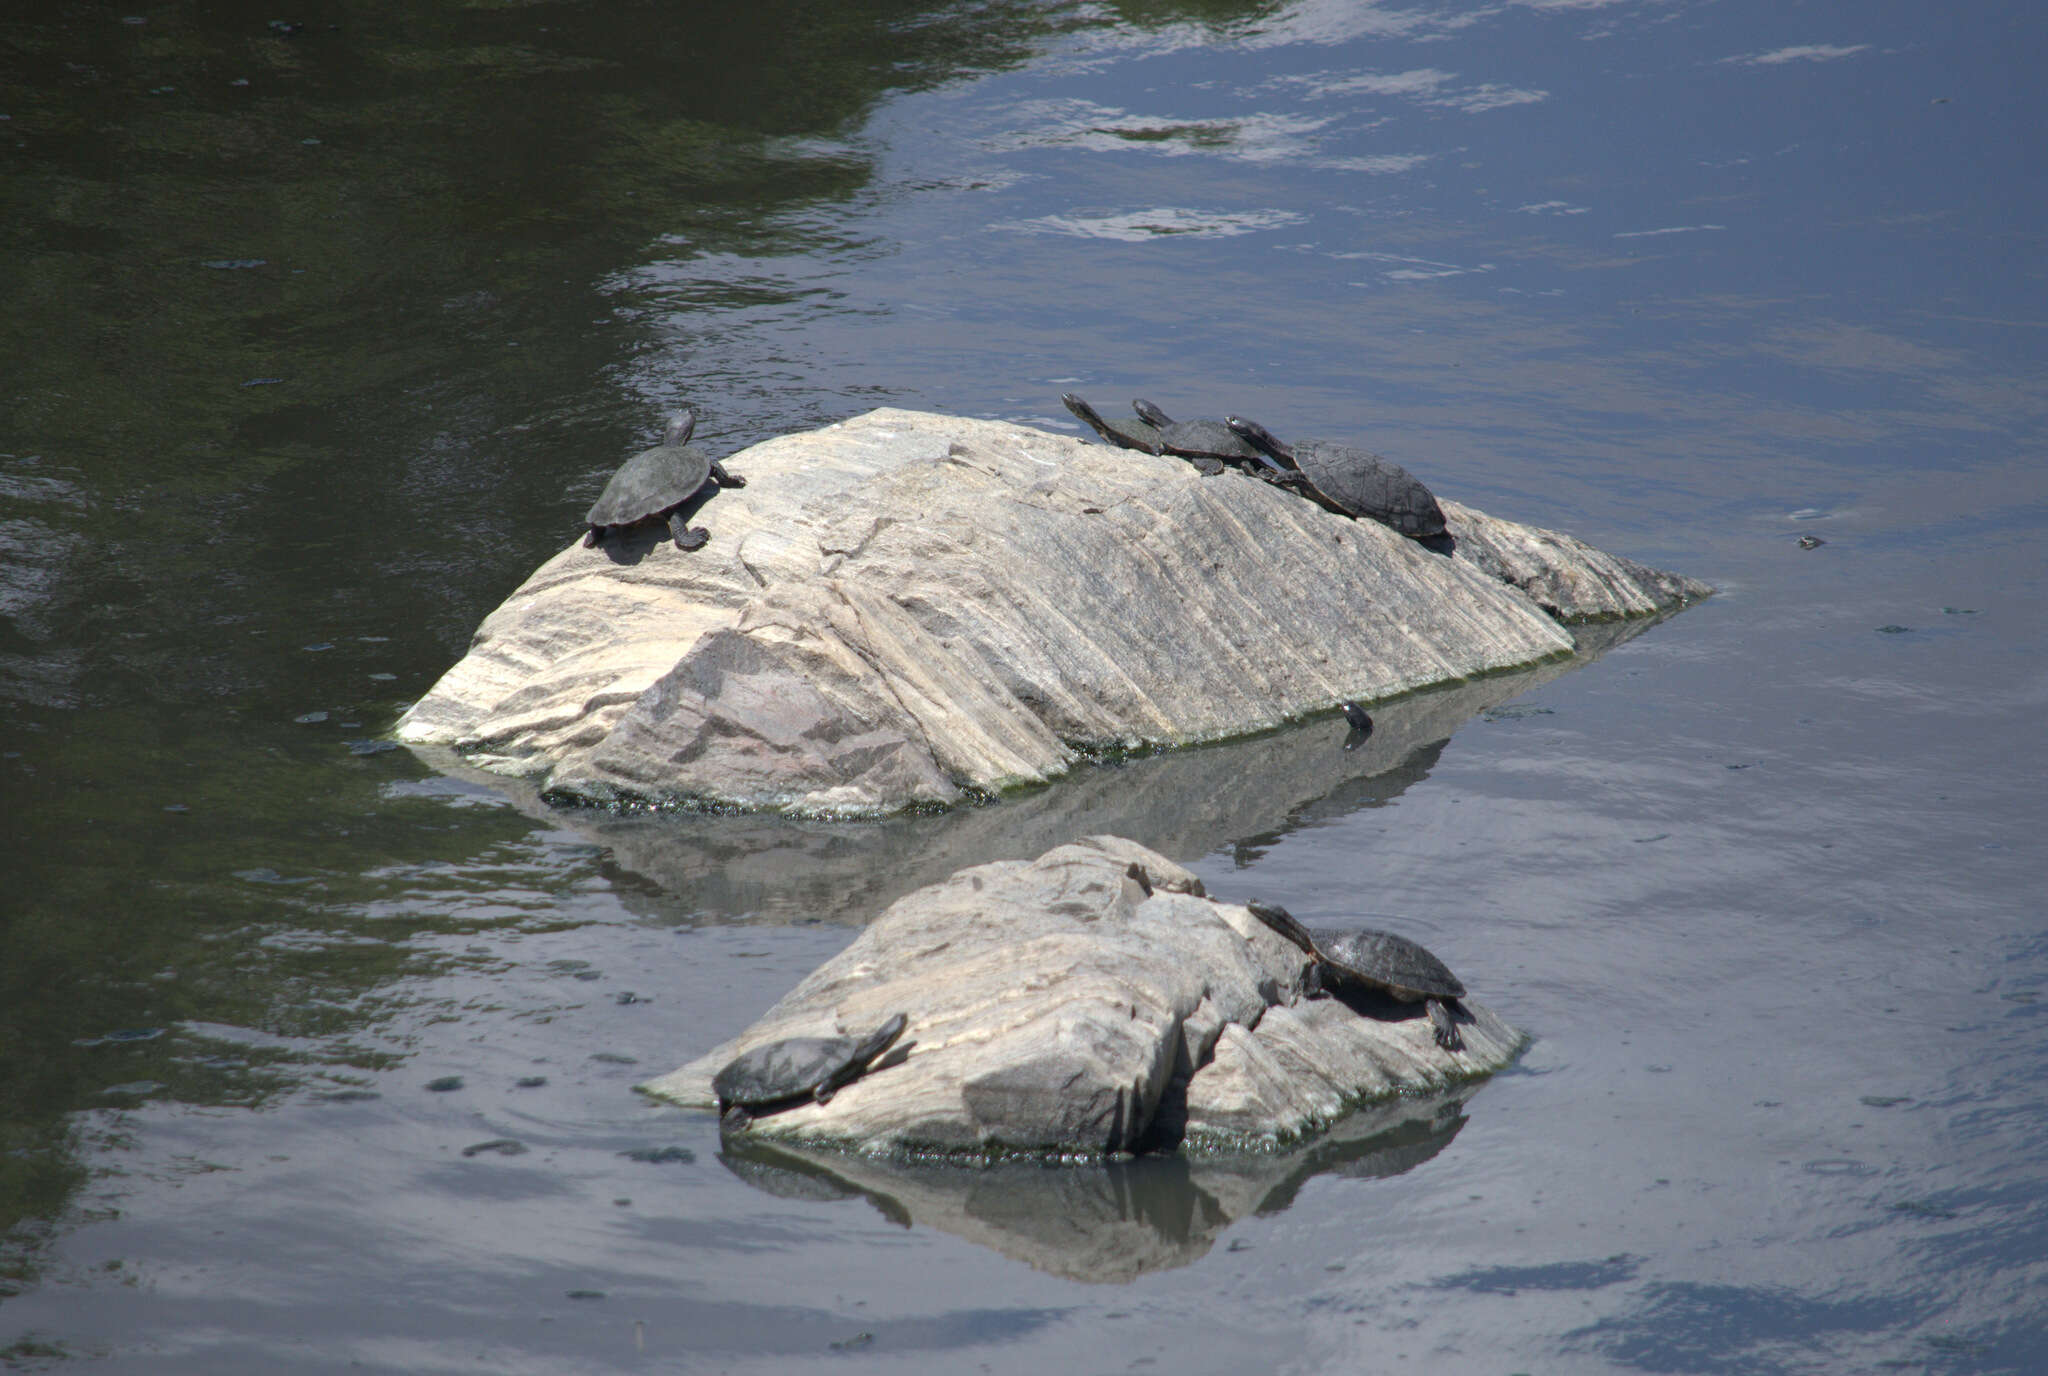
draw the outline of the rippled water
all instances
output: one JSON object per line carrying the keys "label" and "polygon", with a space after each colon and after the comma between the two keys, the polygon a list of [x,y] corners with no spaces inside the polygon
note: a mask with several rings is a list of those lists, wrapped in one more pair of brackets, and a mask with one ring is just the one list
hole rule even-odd
{"label": "rippled water", "polygon": [[[2039,16],[2029,8],[1603,2],[1387,6],[1331,2],[1269,6],[453,7],[42,9],[0,21],[0,611],[0,1227],[0,1351],[11,1363],[143,1371],[1045,1369],[2028,1373],[2048,1368],[2048,1029],[2043,1023],[2044,414]],[[858,826],[568,813],[382,738],[506,591],[569,538],[601,479],[684,399],[721,450],[889,403],[1071,428],[1062,390],[1369,442],[1450,496],[1716,582],[1722,594],[1583,663],[1387,706],[1369,749],[1345,754],[1335,718],[1233,745],[1107,766],[984,810]],[[1274,1161],[947,1172],[721,1151],[713,1122],[630,1093],[752,1018],[898,893],[959,867],[1107,828],[1168,850],[1225,896],[1265,893],[1312,922],[1400,925],[1537,1040],[1520,1065],[1457,1102],[1404,1104]]]}

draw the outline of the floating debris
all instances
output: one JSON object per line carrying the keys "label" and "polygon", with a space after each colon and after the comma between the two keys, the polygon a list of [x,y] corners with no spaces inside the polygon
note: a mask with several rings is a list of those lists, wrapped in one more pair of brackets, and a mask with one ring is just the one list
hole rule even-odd
{"label": "floating debris", "polygon": [[515,1139],[501,1138],[474,1144],[462,1149],[461,1155],[467,1159],[487,1152],[509,1157],[527,1154],[530,1148]]}

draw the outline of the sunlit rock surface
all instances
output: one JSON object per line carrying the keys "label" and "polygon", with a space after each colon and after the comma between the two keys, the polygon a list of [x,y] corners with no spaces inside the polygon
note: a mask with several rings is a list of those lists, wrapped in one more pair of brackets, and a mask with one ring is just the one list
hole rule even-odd
{"label": "sunlit rock surface", "polygon": [[1441,1089],[1505,1066],[1524,1038],[1476,1001],[1462,1000],[1461,1051],[1437,1047],[1421,1007],[1383,999],[1304,998],[1304,955],[1238,905],[1209,899],[1194,874],[1127,839],[1099,835],[1036,858],[975,866],[900,899],[744,1032],[642,1090],[686,1106],[713,1106],[712,1076],[737,1055],[781,1038],[863,1033],[901,1012],[909,1028],[878,1064],[823,1104],[808,1103],[755,1120],[745,1136],[829,1145],[865,1154],[1106,1153],[1270,1147],[1327,1127],[1360,1102]]}
{"label": "sunlit rock surface", "polygon": [[830,815],[864,815],[946,803],[1060,776],[1089,749],[1181,745],[1250,733],[1349,699],[1370,700],[1570,654],[1574,638],[1561,622],[1650,614],[1707,594],[1710,588],[1447,502],[1450,555],[1235,473],[1205,478],[1184,461],[1104,447],[1014,424],[882,409],[821,430],[764,441],[726,460],[749,486],[716,493],[689,516],[712,531],[706,548],[681,553],[654,529],[591,549],[574,540],[482,622],[469,652],[398,724],[402,741],[456,747],[481,766],[539,779],[553,795],[598,802],[657,801]]}

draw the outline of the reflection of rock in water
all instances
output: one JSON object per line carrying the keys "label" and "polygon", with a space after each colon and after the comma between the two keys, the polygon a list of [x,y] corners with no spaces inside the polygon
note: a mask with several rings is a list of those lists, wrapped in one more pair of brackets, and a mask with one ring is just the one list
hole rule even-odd
{"label": "reflection of rock in water", "polygon": [[1080,768],[1051,785],[938,815],[830,822],[752,815],[650,813],[625,815],[544,805],[533,784],[473,769],[448,750],[416,748],[435,768],[489,787],[551,830],[570,828],[611,853],[606,869],[629,903],[648,889],[680,896],[705,920],[865,922],[896,899],[968,865],[1003,859],[1028,859],[1084,834],[1124,835],[1168,856],[1189,859],[1236,845],[1256,853],[1300,826],[1389,802],[1431,771],[1443,743],[1470,717],[1567,672],[1655,623],[1656,617],[1574,628],[1579,656],[1379,704],[1372,709],[1376,729],[1355,749],[1345,750],[1350,730],[1337,712],[1260,736]]}
{"label": "reflection of rock in water", "polygon": [[777,1198],[826,1202],[865,1196],[886,1219],[906,1228],[913,1222],[907,1210],[893,1199],[847,1182],[838,1175],[802,1155],[755,1141],[729,1142],[717,1159],[735,1176],[751,1186]]}
{"label": "reflection of rock in water", "polygon": [[1396,1102],[1355,1114],[1299,1155],[1294,1175],[1271,1190],[1254,1211],[1260,1215],[1278,1214],[1291,1207],[1301,1186],[1315,1175],[1334,1174],[1363,1179],[1377,1179],[1397,1176],[1433,1158],[1451,1142],[1469,1119],[1462,1111],[1469,1092],[1433,1100]]}
{"label": "reflection of rock in water", "polygon": [[1083,1281],[1118,1283],[1155,1271],[1187,1266],[1207,1253],[1228,1226],[1245,1217],[1283,1212],[1310,1178],[1327,1173],[1369,1179],[1396,1176],[1436,1156],[1468,1121],[1461,1109],[1476,1087],[1468,1085],[1445,1095],[1385,1102],[1353,1113],[1303,1149],[1287,1152],[1210,1157],[1142,1157],[1079,1166],[1019,1161],[980,1166],[888,1160],[758,1141],[730,1144],[720,1159],[742,1180],[777,1197],[825,1200],[864,1197],[893,1222],[935,1227],[1052,1274]]}

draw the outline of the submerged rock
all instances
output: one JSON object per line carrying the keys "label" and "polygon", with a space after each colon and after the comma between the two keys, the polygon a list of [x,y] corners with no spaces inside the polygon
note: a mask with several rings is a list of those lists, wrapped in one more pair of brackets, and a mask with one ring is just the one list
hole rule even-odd
{"label": "submerged rock", "polygon": [[1175,746],[1251,733],[1350,700],[1363,702],[1571,654],[1569,622],[1651,614],[1708,594],[1707,586],[1602,554],[1568,537],[1514,525],[1445,501],[1449,532],[1428,549],[1370,521],[1353,521],[1238,473],[1205,478],[1180,459],[1094,445],[1018,425],[883,409],[810,433],[771,439],[728,460],[750,483],[705,508],[714,539],[686,557],[649,533],[558,553],[482,623],[468,653],[398,724],[401,741],[460,748],[474,764],[539,780],[551,797],[594,802],[655,802],[826,815],[869,815],[950,803],[1060,776],[1092,751]]}
{"label": "submerged rock", "polygon": [[1479,1002],[1460,1000],[1461,1050],[1440,1048],[1421,1007],[1348,990],[1343,997],[1307,998],[1304,953],[1241,906],[1208,898],[1193,873],[1127,839],[1102,835],[1053,849],[1035,860],[980,864],[899,900],[741,1035],[640,1089],[685,1106],[716,1107],[715,1074],[752,1049],[789,1038],[843,1036],[906,1014],[908,1026],[892,1050],[823,1104],[809,1102],[754,1120],[744,1134],[886,1155],[1104,1154],[1273,1147],[1328,1127],[1360,1102],[1447,1088],[1507,1065],[1525,1039]]}

